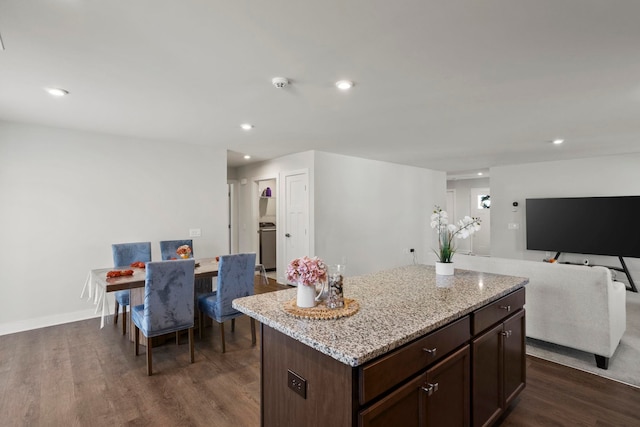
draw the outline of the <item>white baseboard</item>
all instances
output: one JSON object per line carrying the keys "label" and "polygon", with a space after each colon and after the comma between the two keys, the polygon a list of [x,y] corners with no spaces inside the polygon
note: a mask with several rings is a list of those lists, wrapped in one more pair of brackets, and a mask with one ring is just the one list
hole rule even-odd
{"label": "white baseboard", "polygon": [[100,317],[100,313],[96,314],[94,308],[85,310],[36,318],[0,324],[0,336],[30,330],[67,323],[94,318]]}

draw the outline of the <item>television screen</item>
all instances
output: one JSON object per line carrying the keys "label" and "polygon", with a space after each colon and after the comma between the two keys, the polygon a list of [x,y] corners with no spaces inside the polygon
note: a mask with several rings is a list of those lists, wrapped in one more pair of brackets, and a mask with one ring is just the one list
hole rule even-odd
{"label": "television screen", "polygon": [[527,249],[554,252],[631,257],[640,258],[640,196],[626,196],[620,197],[555,198],[526,199],[526,227]]}

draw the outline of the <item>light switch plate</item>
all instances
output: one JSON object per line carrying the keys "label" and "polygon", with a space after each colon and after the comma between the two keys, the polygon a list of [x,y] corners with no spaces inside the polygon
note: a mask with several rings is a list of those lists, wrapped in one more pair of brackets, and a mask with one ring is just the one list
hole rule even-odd
{"label": "light switch plate", "polygon": [[201,229],[197,228],[198,229],[189,229],[189,236],[192,237],[201,237]]}

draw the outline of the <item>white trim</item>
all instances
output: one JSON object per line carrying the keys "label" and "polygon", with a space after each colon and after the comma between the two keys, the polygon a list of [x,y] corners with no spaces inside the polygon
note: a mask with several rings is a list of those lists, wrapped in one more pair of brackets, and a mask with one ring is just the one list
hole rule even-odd
{"label": "white trim", "polygon": [[[59,314],[11,322],[0,324],[0,336],[20,332],[47,327],[61,324],[68,323],[95,318],[100,318],[100,314],[96,314],[94,307],[85,310],[68,313]],[[96,322],[96,331],[98,331],[100,327],[99,322]]]}

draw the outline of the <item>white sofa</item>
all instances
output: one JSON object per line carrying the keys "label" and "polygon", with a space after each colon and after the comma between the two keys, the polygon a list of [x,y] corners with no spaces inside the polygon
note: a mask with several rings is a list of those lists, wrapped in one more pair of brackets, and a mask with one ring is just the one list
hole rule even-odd
{"label": "white sofa", "polygon": [[455,268],[480,271],[498,274],[511,275],[530,278],[526,288],[526,336],[533,338],[580,350],[594,354],[598,368],[607,369],[609,360],[614,353],[626,328],[626,290],[623,283],[613,281],[610,270],[604,267],[593,267],[512,259],[464,255],[456,254],[454,258]]}

